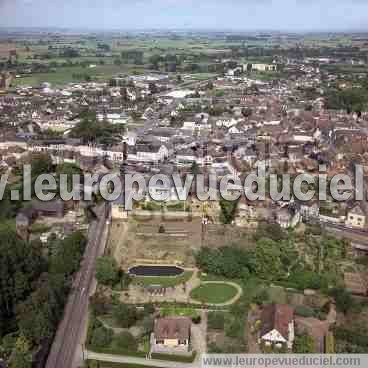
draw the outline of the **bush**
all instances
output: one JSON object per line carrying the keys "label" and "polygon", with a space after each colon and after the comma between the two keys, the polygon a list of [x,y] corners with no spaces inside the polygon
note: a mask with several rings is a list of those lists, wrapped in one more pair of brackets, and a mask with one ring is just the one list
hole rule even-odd
{"label": "bush", "polygon": [[144,315],[147,316],[151,315],[155,312],[155,308],[153,304],[151,303],[149,303],[144,305]]}
{"label": "bush", "polygon": [[101,347],[105,347],[110,345],[112,341],[113,337],[113,331],[110,329],[106,328],[102,326],[93,330],[91,340],[91,344],[92,346]]}
{"label": "bush", "polygon": [[149,315],[150,316],[145,316],[141,322],[140,323],[141,328],[142,326],[143,331],[143,335],[146,335],[153,331],[154,325],[154,319],[153,317]]}
{"label": "bush", "polygon": [[335,330],[335,336],[336,340],[342,340],[347,342],[350,344],[355,345],[366,348],[368,347],[368,336],[365,334],[361,333],[358,331],[354,331],[341,327],[337,327]]}
{"label": "bush", "polygon": [[290,275],[289,279],[288,280],[296,285],[298,289],[302,290],[307,289],[320,290],[318,289],[324,288],[327,286],[327,282],[325,278],[318,274],[314,272],[310,271],[299,271]]}
{"label": "bush", "polygon": [[259,305],[263,305],[261,304],[266,303],[270,300],[270,297],[268,291],[265,289],[263,289],[263,290],[255,295],[253,299],[253,302]]}
{"label": "bush", "polygon": [[208,327],[209,329],[218,330],[223,330],[225,325],[225,318],[224,313],[218,312],[209,312],[208,315]]}
{"label": "bush", "polygon": [[243,339],[244,333],[244,320],[242,319],[234,319],[226,329],[225,334],[226,332],[226,336],[233,338],[239,339]]}
{"label": "bush", "polygon": [[357,258],[356,262],[359,264],[366,266],[368,266],[368,256],[363,256],[358,258]]}
{"label": "bush", "polygon": [[345,289],[337,288],[330,291],[330,296],[331,296],[335,299],[337,310],[346,314],[347,312],[355,307],[355,303],[352,297]]}
{"label": "bush", "polygon": [[119,271],[118,266],[114,258],[105,256],[105,257],[98,258],[96,264],[96,278],[98,282],[99,283],[103,285],[112,286],[118,281]]}
{"label": "bush", "polygon": [[200,324],[201,322],[201,316],[197,315],[199,316],[192,317],[192,322],[195,324]]}
{"label": "bush", "polygon": [[117,349],[123,349],[132,351],[136,351],[138,347],[138,346],[137,342],[131,333],[127,331],[125,331],[115,336],[112,342],[112,348]]}
{"label": "bush", "polygon": [[312,308],[305,306],[296,306],[294,310],[296,315],[303,317],[315,317],[315,312]]}
{"label": "bush", "polygon": [[129,328],[135,324],[138,319],[138,316],[137,311],[135,307],[124,304],[121,303],[114,308],[113,312],[113,316],[118,325],[123,328]]}

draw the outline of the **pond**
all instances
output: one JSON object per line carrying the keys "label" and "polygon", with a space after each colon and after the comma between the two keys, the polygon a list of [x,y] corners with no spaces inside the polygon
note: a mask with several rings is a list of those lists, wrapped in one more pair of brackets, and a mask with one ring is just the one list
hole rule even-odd
{"label": "pond", "polygon": [[129,274],[135,276],[140,276],[159,277],[178,276],[184,273],[184,269],[181,268],[176,266],[170,266],[150,265],[139,265],[129,269]]}

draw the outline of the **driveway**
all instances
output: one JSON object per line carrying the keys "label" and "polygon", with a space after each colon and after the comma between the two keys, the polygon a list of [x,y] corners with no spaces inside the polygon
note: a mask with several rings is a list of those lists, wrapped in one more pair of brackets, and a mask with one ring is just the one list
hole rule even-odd
{"label": "driveway", "polygon": [[197,351],[196,360],[200,360],[201,354],[205,354],[207,351],[207,315],[206,311],[201,311],[201,323],[197,325],[193,324],[192,325],[191,330],[192,340],[193,350]]}

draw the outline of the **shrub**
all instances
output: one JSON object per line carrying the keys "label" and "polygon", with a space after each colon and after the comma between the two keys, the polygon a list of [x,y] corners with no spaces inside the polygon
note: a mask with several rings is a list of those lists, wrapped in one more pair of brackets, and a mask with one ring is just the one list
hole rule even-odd
{"label": "shrub", "polygon": [[223,330],[225,325],[225,317],[223,313],[219,312],[209,312],[208,315],[208,328],[210,329],[219,330]]}
{"label": "shrub", "polygon": [[263,305],[262,304],[267,302],[271,299],[270,298],[269,294],[266,289],[263,289],[263,290],[255,295],[253,299],[253,302],[259,305]]}
{"label": "shrub", "polygon": [[113,337],[113,331],[110,329],[104,327],[101,327],[94,329],[93,333],[92,331],[91,344],[92,346],[101,347],[105,347],[110,345],[112,341]]}
{"label": "shrub", "polygon": [[342,340],[348,342],[349,344],[356,345],[358,346],[367,348],[368,346],[368,336],[365,334],[358,331],[354,331],[341,327],[336,327],[335,332],[335,336],[336,340]]}
{"label": "shrub", "polygon": [[116,321],[120,327],[127,328],[133,326],[136,322],[138,318],[138,316],[137,311],[135,307],[124,304],[119,304],[114,308],[113,312],[113,316]]}
{"label": "shrub", "polygon": [[201,322],[201,316],[197,315],[199,316],[196,316],[192,317],[192,322],[195,324],[200,324]]}
{"label": "shrub", "polygon": [[350,294],[344,289],[337,288],[332,290],[331,289],[330,295],[335,298],[337,310],[344,313],[345,314],[350,310],[354,308],[355,304],[355,303]]}
{"label": "shrub", "polygon": [[117,264],[114,258],[110,257],[101,257],[97,259],[96,266],[96,278],[98,282],[99,283],[103,285],[111,286],[115,284],[118,280],[119,273],[119,269]]}
{"label": "shrub", "polygon": [[241,319],[234,319],[227,327],[225,332],[228,337],[239,339],[243,339],[244,333],[244,321]]}
{"label": "shrub", "polygon": [[131,333],[127,331],[124,331],[115,336],[112,343],[112,347],[116,349],[123,349],[132,351],[136,351],[138,346],[137,342]]}
{"label": "shrub", "polygon": [[326,287],[327,282],[325,278],[322,276],[314,272],[310,271],[307,271],[303,270],[305,271],[300,271],[292,273],[289,278],[288,280],[296,285],[298,289],[302,290],[306,289],[310,289],[317,290]]}
{"label": "shrub", "polygon": [[294,312],[295,310],[295,314],[302,317],[315,317],[315,312],[312,308],[305,306],[296,306]]}
{"label": "shrub", "polygon": [[146,335],[153,331],[154,325],[154,318],[151,316],[145,316],[142,321],[140,323],[141,328],[142,326],[143,331],[143,335]]}
{"label": "shrub", "polygon": [[145,316],[153,314],[155,312],[155,308],[153,304],[151,303],[149,303],[144,305],[144,314]]}

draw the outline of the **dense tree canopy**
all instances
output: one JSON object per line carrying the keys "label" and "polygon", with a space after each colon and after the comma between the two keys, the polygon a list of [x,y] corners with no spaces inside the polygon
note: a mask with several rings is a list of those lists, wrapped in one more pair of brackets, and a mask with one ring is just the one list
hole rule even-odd
{"label": "dense tree canopy", "polygon": [[237,278],[246,279],[250,273],[260,278],[267,280],[278,280],[286,278],[290,265],[290,261],[289,257],[295,257],[295,251],[292,246],[289,246],[287,242],[276,242],[270,239],[261,238],[256,244],[255,249],[247,251],[234,247],[225,247],[218,249],[203,248],[196,255],[196,261],[198,266],[204,271],[212,274],[219,275],[229,278]]}
{"label": "dense tree canopy", "polygon": [[119,277],[119,269],[117,264],[114,258],[112,257],[104,256],[106,257],[102,257],[97,260],[96,269],[96,278],[99,283],[103,285],[107,285],[114,286],[114,284],[118,281]]}
{"label": "dense tree canopy", "polygon": [[27,296],[32,290],[32,284],[46,268],[46,263],[42,258],[40,248],[33,244],[28,244],[17,237],[14,229],[7,225],[2,225],[0,229],[0,335],[2,335],[14,327],[11,322],[14,315],[15,306]]}
{"label": "dense tree canopy", "polygon": [[7,224],[0,226],[0,358],[10,359],[10,367],[18,368],[22,367],[26,368],[31,366],[31,351],[46,339],[52,337],[56,329],[62,313],[71,284],[71,276],[78,268],[86,243],[86,239],[82,232],[77,232],[58,242],[57,250],[47,258],[41,253],[41,244],[37,242],[26,243],[18,238],[13,228]]}
{"label": "dense tree canopy", "polygon": [[238,204],[238,201],[228,201],[224,199],[220,201],[220,205],[221,211],[220,219],[223,224],[231,224],[233,221],[235,217]]}
{"label": "dense tree canopy", "polygon": [[359,88],[355,88],[340,90],[332,90],[328,92],[326,102],[326,108],[331,109],[345,110],[349,113],[354,112],[359,112],[366,111],[368,104],[368,89],[364,87]]}
{"label": "dense tree canopy", "polygon": [[120,124],[113,125],[106,121],[98,122],[94,112],[87,112],[82,115],[81,120],[71,131],[70,136],[75,138],[79,138],[85,143],[92,143],[109,144],[120,143],[121,139],[119,140],[116,135],[123,133],[125,128]]}

